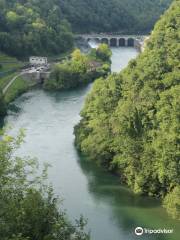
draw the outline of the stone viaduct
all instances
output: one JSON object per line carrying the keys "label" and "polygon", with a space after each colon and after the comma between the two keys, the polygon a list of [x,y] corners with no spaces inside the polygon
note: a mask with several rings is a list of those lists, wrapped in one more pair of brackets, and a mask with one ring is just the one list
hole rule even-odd
{"label": "stone viaduct", "polygon": [[143,44],[146,37],[147,36],[137,35],[129,35],[103,34],[80,34],[75,36],[81,38],[88,42],[91,40],[93,40],[97,42],[98,43],[105,43],[112,47],[134,47],[141,48],[141,47]]}

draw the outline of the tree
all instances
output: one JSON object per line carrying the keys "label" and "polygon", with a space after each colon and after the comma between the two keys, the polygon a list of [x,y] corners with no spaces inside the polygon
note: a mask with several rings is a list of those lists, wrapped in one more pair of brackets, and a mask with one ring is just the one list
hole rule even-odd
{"label": "tree", "polygon": [[[71,58],[55,65],[51,73],[50,78],[45,81],[44,86],[47,89],[56,89],[58,90],[74,88],[88,83],[95,80],[97,78],[106,76],[110,71],[110,62],[106,63],[107,59],[109,60],[108,56],[110,55],[111,52],[107,46],[105,46],[105,51],[102,53],[106,61],[105,60],[98,58],[96,53],[92,58],[92,51],[91,53],[86,55],[82,53],[79,49],[75,49],[71,54]],[[107,57],[108,52],[109,54]]]}
{"label": "tree", "polygon": [[36,160],[28,158],[22,158],[15,156],[14,152],[20,145],[23,139],[23,134],[20,134],[16,139],[5,134],[1,136],[0,147],[0,235],[2,240],[35,240],[33,239],[39,240],[43,239],[50,240],[57,240],[62,239],[67,240],[71,239],[80,240],[88,240],[89,236],[83,232],[85,222],[82,216],[74,225],[68,221],[65,212],[59,209],[59,204],[58,199],[54,197],[53,189],[47,185],[45,181],[46,177],[46,170],[44,170],[42,176],[38,177],[36,171],[38,166]]}
{"label": "tree", "polygon": [[68,1],[60,0],[61,10],[71,24],[74,32],[88,33],[95,32],[115,32],[134,33],[136,34],[140,32],[147,33],[152,29],[154,24],[163,12],[170,4],[172,0],[153,0],[149,1],[145,0],[125,0],[97,0],[90,0],[70,0]]}
{"label": "tree", "polygon": [[56,0],[51,1],[47,0],[45,3],[40,0],[34,1],[30,0],[30,1],[23,2],[19,0],[13,1],[1,1],[2,9],[0,16],[1,23],[0,30],[0,51],[3,51],[9,55],[13,55],[17,57],[26,57],[33,54],[37,55],[40,54],[53,55],[65,52],[73,47],[73,36],[70,25],[65,18],[61,13],[61,9]]}
{"label": "tree", "polygon": [[100,44],[96,52],[96,54],[97,58],[103,61],[108,62],[109,62],[111,57],[112,53],[110,49],[107,44]]}
{"label": "tree", "polygon": [[76,49],[72,52],[71,57],[72,60],[71,65],[74,70],[75,71],[83,74],[84,73],[87,71],[88,59],[88,58],[85,54],[81,53],[82,52],[78,49]]}
{"label": "tree", "polygon": [[164,206],[167,210],[168,214],[174,218],[175,219],[176,219],[180,220],[180,200],[179,202],[180,196],[180,186],[175,187],[170,193],[168,193],[164,200]]}

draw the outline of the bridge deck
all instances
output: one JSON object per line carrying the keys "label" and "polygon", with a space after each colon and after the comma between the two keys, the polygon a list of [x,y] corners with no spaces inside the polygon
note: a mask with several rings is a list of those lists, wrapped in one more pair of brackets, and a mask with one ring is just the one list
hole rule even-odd
{"label": "bridge deck", "polygon": [[125,35],[121,34],[123,35],[119,34],[77,34],[74,36],[78,37],[87,38],[132,38],[143,39],[147,37],[147,35]]}

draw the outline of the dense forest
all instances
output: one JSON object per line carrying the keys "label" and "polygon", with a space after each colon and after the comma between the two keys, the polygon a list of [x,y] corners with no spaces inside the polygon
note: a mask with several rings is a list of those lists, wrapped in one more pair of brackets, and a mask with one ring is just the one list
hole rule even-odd
{"label": "dense forest", "polygon": [[169,213],[175,218],[180,219],[180,147],[180,84],[180,14],[180,1],[176,0],[157,23],[147,44],[145,51],[141,54],[135,60],[131,60],[127,68],[119,74],[113,74],[109,76],[105,80],[101,78],[95,81],[92,91],[88,96],[84,107],[81,113],[82,118],[78,126],[75,127],[76,145],[80,151],[112,171],[119,173],[121,180],[133,189],[135,193],[163,198],[163,203]]}
{"label": "dense forest", "polygon": [[41,54],[47,55],[52,54],[57,54],[65,52],[70,49],[73,45],[73,38],[70,25],[63,16],[61,12],[61,9],[57,0],[45,0],[47,1],[39,0],[9,0],[11,1],[0,0],[0,50],[10,55],[21,57],[32,55]]}
{"label": "dense forest", "polygon": [[171,0],[147,0],[125,0],[101,0],[97,1],[93,0],[89,1],[90,0],[45,0],[47,1],[39,0],[0,0],[0,51],[19,57],[26,57],[30,55],[35,55],[39,54],[46,55],[55,55],[65,52],[73,47],[73,36],[71,28],[71,24],[74,33],[81,32],[90,32],[94,31],[99,32],[116,32],[114,31],[132,33],[149,32],[152,28],[155,22],[161,14],[168,6]]}
{"label": "dense forest", "polygon": [[73,30],[76,32],[113,32],[136,33],[148,33],[153,27],[155,23],[159,17],[169,5],[173,0],[110,0],[70,0],[59,0],[62,7],[62,12],[72,25]]}
{"label": "dense forest", "polygon": [[55,90],[70,89],[87,84],[93,81],[97,78],[105,76],[110,72],[111,66],[111,57],[112,53],[108,45],[104,44],[100,44],[97,49],[93,49],[87,54],[82,53],[79,49],[75,49],[72,53],[70,59],[65,60],[62,62],[55,64],[52,70],[49,78],[45,80],[44,84],[44,88],[50,90]]}
{"label": "dense forest", "polygon": [[59,210],[60,201],[55,196],[52,189],[46,181],[46,166],[41,176],[37,175],[38,164],[34,159],[26,158],[22,158],[14,156],[14,152],[20,145],[23,140],[23,134],[20,134],[17,138],[13,138],[5,134],[0,136],[1,137],[0,146],[0,236],[1,240],[54,240],[61,240],[59,239],[68,240],[88,240],[89,236],[85,233],[83,231],[86,222],[82,217],[73,224],[68,221],[66,214],[63,210]]}

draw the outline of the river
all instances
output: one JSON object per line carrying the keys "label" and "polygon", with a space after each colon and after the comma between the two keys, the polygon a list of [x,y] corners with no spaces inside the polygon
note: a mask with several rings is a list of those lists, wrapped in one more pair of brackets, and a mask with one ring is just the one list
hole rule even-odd
{"label": "river", "polygon": [[[167,235],[152,235],[144,234],[141,239],[160,239],[178,240],[178,234],[180,237],[180,231],[178,227],[178,223],[167,216],[159,201],[150,198],[140,197],[133,194],[130,190],[125,187],[120,185],[118,177],[114,176],[92,163],[82,158],[77,152],[74,146],[74,142],[73,127],[77,124],[80,119],[79,113],[83,106],[85,98],[91,87],[91,85],[83,88],[69,91],[49,93],[39,89],[33,90],[24,94],[13,102],[10,107],[8,115],[5,120],[6,124],[11,126],[10,134],[16,135],[21,128],[26,129],[25,143],[20,148],[17,153],[22,156],[28,156],[37,157],[40,163],[49,162],[51,166],[48,171],[49,175],[49,179],[53,186],[56,194],[64,199],[63,205],[72,220],[82,215],[89,220],[87,228],[91,233],[92,240],[131,240],[138,239],[134,233],[134,230],[137,226],[149,228],[163,228],[174,229],[175,234]],[[112,59],[112,71],[117,71],[125,67],[130,59],[134,58],[137,54],[136,50],[132,48],[114,48]]]}

